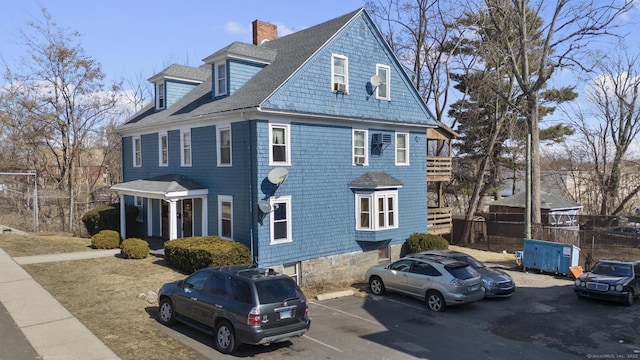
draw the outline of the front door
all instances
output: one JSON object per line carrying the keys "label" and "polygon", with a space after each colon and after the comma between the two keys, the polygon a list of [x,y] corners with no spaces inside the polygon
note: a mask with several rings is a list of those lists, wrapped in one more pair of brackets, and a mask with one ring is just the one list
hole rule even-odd
{"label": "front door", "polygon": [[161,232],[161,236],[164,241],[169,240],[169,209],[168,202],[161,200]]}
{"label": "front door", "polygon": [[193,199],[184,199],[182,202],[182,228],[183,232],[182,237],[193,237]]}

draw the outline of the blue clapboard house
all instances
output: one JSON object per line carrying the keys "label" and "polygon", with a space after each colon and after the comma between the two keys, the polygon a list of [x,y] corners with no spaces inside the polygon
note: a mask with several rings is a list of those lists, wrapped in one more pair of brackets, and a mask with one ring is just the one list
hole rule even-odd
{"label": "blue clapboard house", "polygon": [[137,205],[141,212],[137,220],[142,236],[169,239],[193,236],[214,235],[242,243],[250,248],[258,265],[272,267],[296,277],[298,281],[361,276],[366,266],[398,256],[401,246],[412,233],[427,232],[427,131],[437,128],[438,124],[413,86],[410,77],[391,50],[365,9],[358,10],[278,39],[275,25],[256,20],[253,24],[253,44],[234,42],[205,58],[201,67],[173,65],[148,79],[155,86],[155,100],[117,129],[122,138],[123,182],[112,187],[120,196],[122,204]]}

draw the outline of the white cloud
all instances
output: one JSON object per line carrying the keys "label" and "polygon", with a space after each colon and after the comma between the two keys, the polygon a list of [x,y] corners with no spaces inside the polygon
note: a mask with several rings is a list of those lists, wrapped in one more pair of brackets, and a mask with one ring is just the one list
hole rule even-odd
{"label": "white cloud", "polygon": [[227,33],[234,34],[245,34],[250,33],[250,28],[246,27],[239,23],[234,21],[230,21],[232,22],[227,22],[224,27],[224,28]]}

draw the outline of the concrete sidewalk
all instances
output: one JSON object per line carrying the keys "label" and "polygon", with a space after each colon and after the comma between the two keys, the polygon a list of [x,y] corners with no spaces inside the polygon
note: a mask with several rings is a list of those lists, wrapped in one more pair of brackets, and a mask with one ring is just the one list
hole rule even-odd
{"label": "concrete sidewalk", "polygon": [[[0,301],[38,355],[39,359],[74,360],[96,360],[119,359],[110,349],[69,312],[49,293],[30,276],[20,265],[41,262],[73,260],[109,256],[119,253],[119,249],[114,250],[94,251],[65,254],[58,254],[12,258],[0,248]],[[29,353],[27,348],[24,353]]]}

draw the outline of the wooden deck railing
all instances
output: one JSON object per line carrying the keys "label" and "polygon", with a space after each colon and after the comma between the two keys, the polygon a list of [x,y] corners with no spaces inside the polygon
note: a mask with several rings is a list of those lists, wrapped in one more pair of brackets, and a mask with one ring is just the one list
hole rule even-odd
{"label": "wooden deck railing", "polygon": [[427,224],[427,232],[433,234],[438,235],[451,233],[452,227],[452,208],[449,207],[445,208],[436,208],[428,207]]}
{"label": "wooden deck railing", "polygon": [[427,156],[427,181],[450,181],[452,176],[452,157]]}

